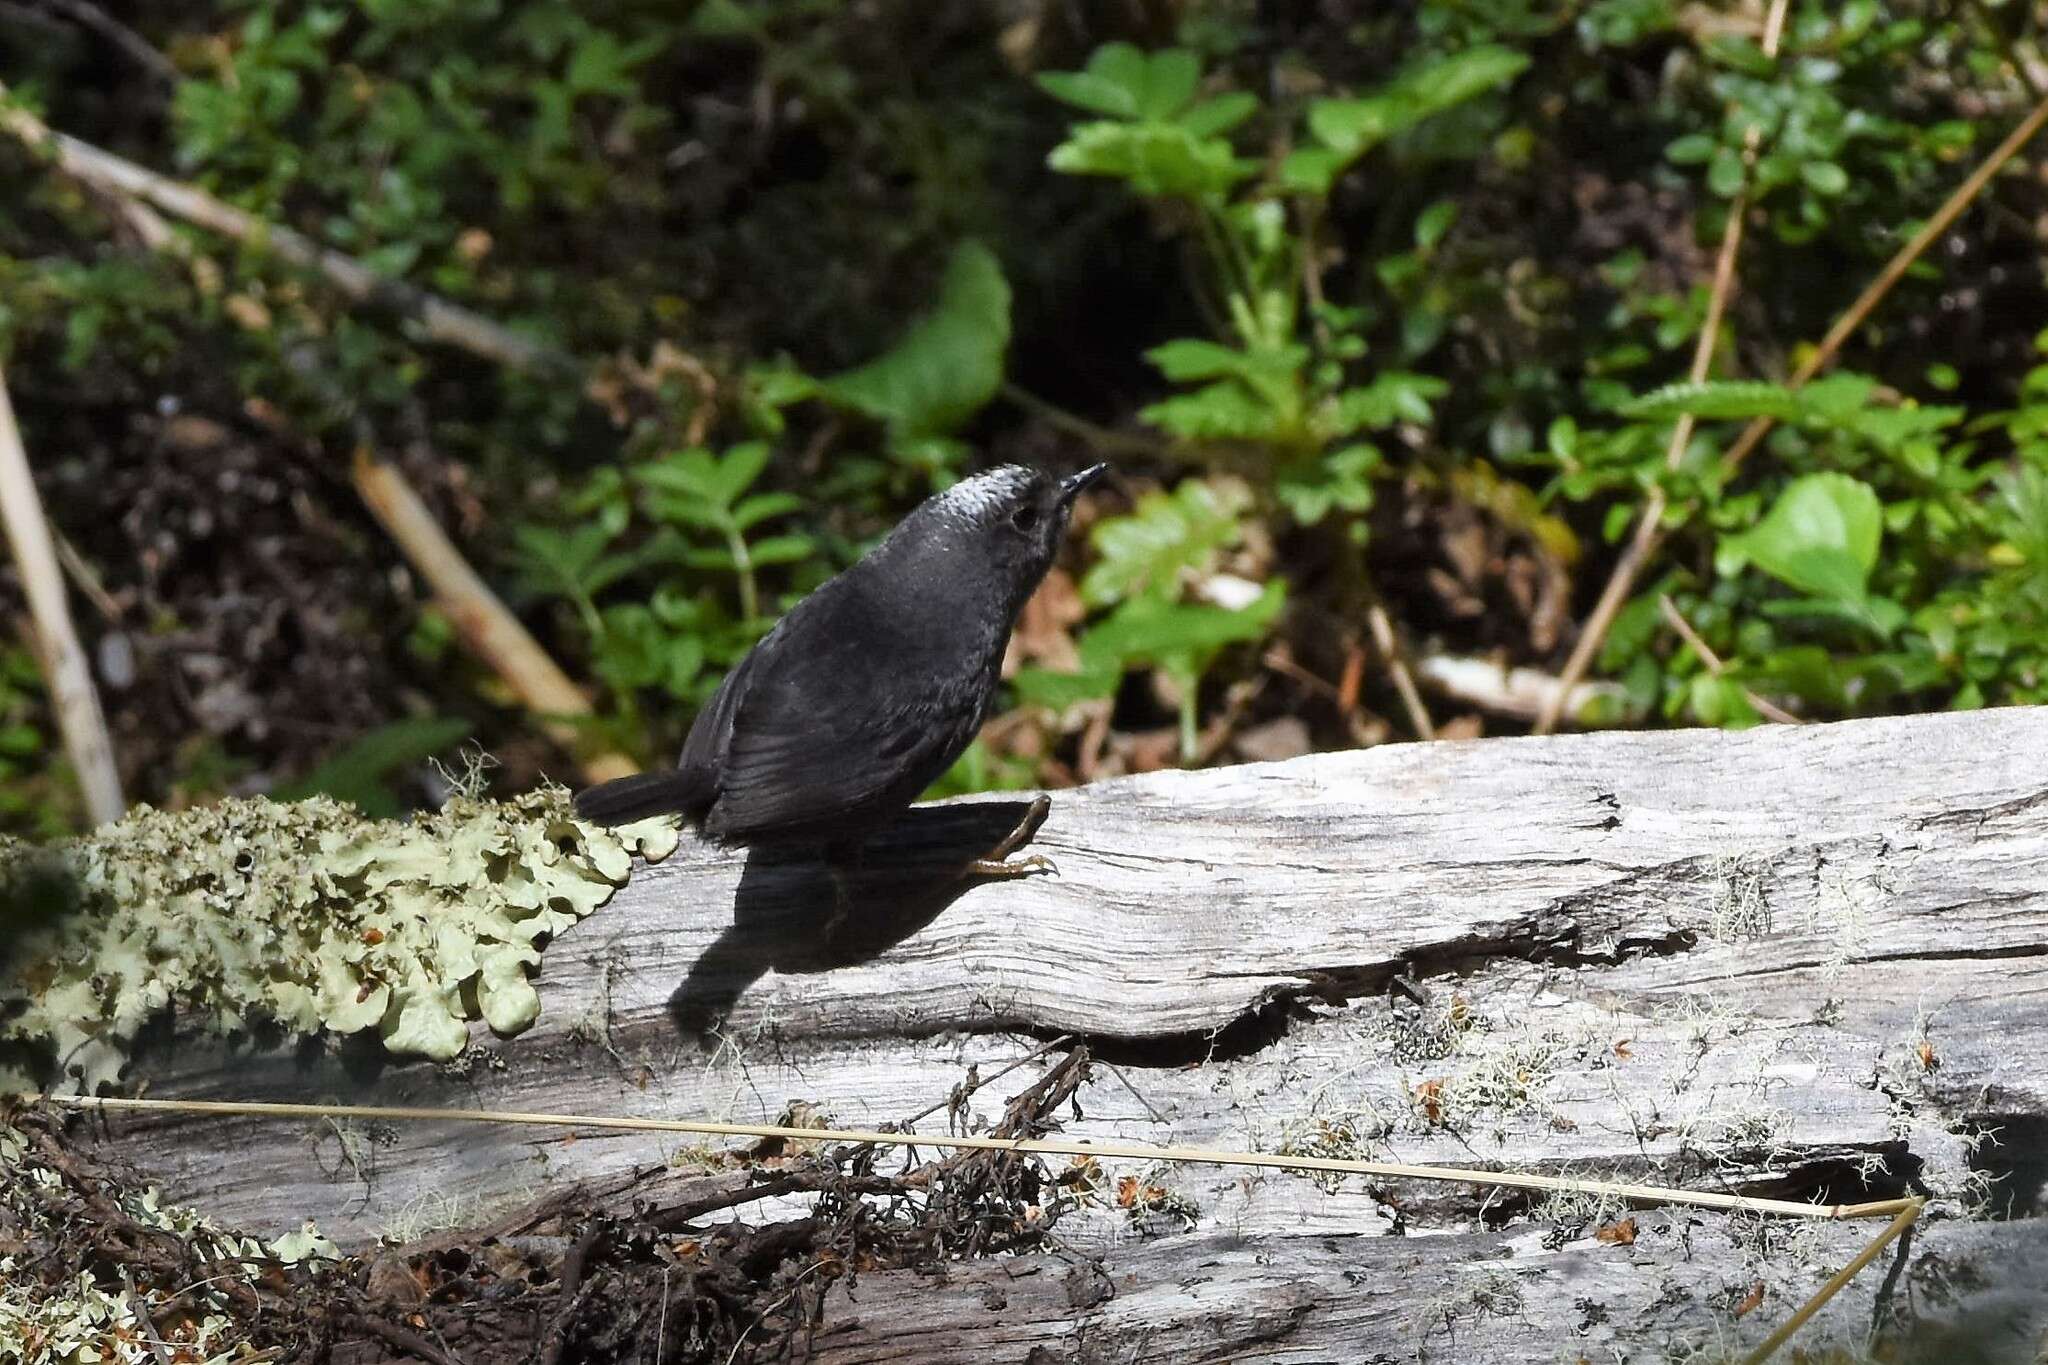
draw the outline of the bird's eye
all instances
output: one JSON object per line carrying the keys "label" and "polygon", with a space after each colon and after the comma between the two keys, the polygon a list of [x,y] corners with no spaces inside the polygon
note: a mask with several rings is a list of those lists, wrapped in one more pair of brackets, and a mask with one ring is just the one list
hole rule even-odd
{"label": "bird's eye", "polygon": [[1011,525],[1019,531],[1028,532],[1036,528],[1040,519],[1040,512],[1036,506],[1027,504],[1013,512],[1010,518]]}

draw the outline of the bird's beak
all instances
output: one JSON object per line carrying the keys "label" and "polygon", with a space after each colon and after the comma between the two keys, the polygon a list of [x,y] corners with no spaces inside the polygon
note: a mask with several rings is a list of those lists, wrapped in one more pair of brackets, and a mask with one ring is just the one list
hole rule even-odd
{"label": "bird's beak", "polygon": [[1071,503],[1080,493],[1100,479],[1108,469],[1107,463],[1099,463],[1082,470],[1060,481],[1059,485],[1060,501],[1063,505]]}

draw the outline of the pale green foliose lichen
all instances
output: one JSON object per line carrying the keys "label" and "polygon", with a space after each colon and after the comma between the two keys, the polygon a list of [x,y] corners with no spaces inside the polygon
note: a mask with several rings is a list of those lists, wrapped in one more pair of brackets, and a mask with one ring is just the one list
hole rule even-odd
{"label": "pale green foliose lichen", "polygon": [[50,1365],[155,1365],[171,1359],[196,1365],[226,1365],[274,1358],[252,1347],[219,1286],[231,1279],[254,1283],[264,1272],[266,1257],[289,1264],[340,1258],[339,1250],[310,1223],[267,1244],[226,1231],[189,1208],[165,1202],[155,1187],[109,1191],[120,1211],[139,1225],[163,1232],[192,1248],[202,1263],[220,1272],[195,1285],[178,1276],[143,1278],[118,1261],[111,1269],[79,1268],[61,1280],[48,1280],[48,1253],[30,1254],[29,1247],[59,1245],[76,1232],[78,1195],[57,1171],[31,1158],[21,1130],[0,1124],[0,1208],[14,1237],[0,1237],[0,1361],[46,1362]]}
{"label": "pale green foliose lichen", "polygon": [[531,976],[545,942],[600,907],[628,877],[635,852],[652,861],[668,855],[679,841],[676,825],[661,819],[612,830],[579,822],[560,788],[501,803],[461,799],[409,823],[366,820],[351,807],[321,797],[289,805],[254,798],[174,813],[143,807],[87,836],[47,848],[0,840],[0,1094],[41,1083],[6,1064],[5,1051],[31,1049],[54,1056],[66,1083],[90,1094],[117,1080],[142,1025],[168,1008],[225,1035],[267,1021],[301,1034],[374,1032],[390,1052],[446,1060],[464,1050],[473,1018],[508,1036],[529,1027],[540,1007]]}

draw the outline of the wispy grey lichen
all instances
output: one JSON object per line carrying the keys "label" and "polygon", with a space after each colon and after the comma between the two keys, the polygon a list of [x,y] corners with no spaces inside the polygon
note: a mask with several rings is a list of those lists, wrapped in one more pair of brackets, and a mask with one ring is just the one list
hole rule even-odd
{"label": "wispy grey lichen", "polygon": [[52,1062],[65,1084],[90,1093],[118,1080],[134,1039],[147,1021],[168,1007],[223,1034],[266,1020],[297,1033],[374,1031],[392,1053],[447,1059],[463,1051],[474,1018],[507,1035],[529,1027],[540,1006],[530,975],[547,940],[601,906],[628,877],[634,852],[656,860],[676,848],[678,830],[665,820],[610,830],[577,822],[564,793],[555,788],[501,803],[462,799],[409,823],[367,820],[349,806],[320,798],[292,804],[243,799],[176,813],[143,808],[84,837],[48,848],[0,841],[0,1093],[46,1085]]}

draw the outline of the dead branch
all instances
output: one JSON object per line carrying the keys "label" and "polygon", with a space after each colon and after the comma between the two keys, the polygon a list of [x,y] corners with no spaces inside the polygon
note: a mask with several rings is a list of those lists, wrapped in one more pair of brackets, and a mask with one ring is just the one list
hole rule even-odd
{"label": "dead branch", "polygon": [[111,740],[87,660],[69,614],[58,558],[6,388],[4,373],[0,373],[0,513],[28,601],[38,647],[37,651],[55,711],[92,820],[99,824],[119,818],[126,808]]}

